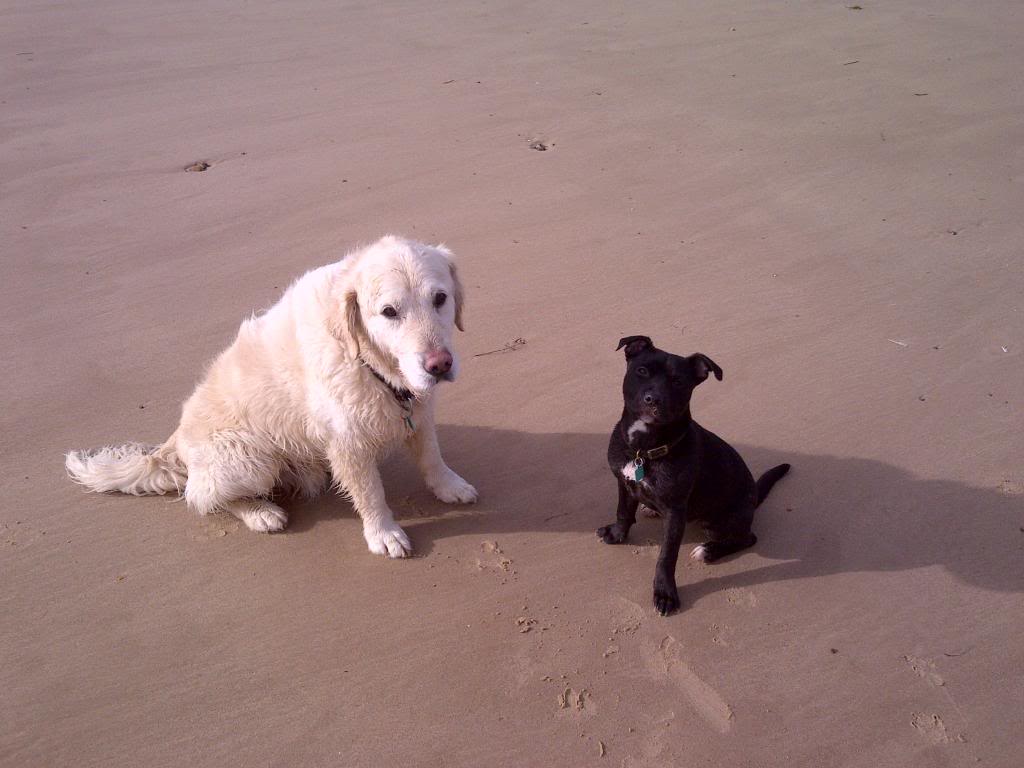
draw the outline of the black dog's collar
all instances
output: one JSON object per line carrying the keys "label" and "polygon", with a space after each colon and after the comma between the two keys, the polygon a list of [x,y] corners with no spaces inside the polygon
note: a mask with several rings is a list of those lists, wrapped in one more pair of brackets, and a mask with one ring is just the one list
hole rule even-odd
{"label": "black dog's collar", "polygon": [[[664,457],[677,445],[686,437],[688,431],[684,430],[682,434],[672,442],[646,450],[638,450],[636,453],[636,459],[650,460],[659,459]],[[620,423],[620,432],[628,447],[629,442],[628,437],[623,431]]]}
{"label": "black dog's collar", "polygon": [[409,389],[400,389],[395,387],[386,380],[384,376],[367,363],[364,359],[360,358],[362,365],[368,369],[372,375],[385,385],[399,403],[405,405],[415,397]]}

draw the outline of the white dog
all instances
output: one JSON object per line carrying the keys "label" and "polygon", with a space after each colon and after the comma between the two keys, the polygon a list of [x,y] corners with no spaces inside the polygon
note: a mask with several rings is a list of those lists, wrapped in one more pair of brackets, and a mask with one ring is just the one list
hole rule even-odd
{"label": "white dog", "polygon": [[449,250],[389,236],[332,264],[309,272],[293,284],[270,310],[243,322],[236,339],[214,362],[184,407],[178,429],[161,447],[132,444],[67,454],[66,466],[71,477],[93,491],[117,491],[137,495],[182,492],[188,505],[201,514],[227,510],[256,532],[281,531],[287,524],[286,512],[268,498],[276,486],[315,496],[326,485],[328,467],[337,486],[354,501],[370,551],[392,557],[407,557],[413,547],[387,505],[377,461],[402,441],[409,445],[427,485],[444,503],[475,502],[478,492],[443,462],[434,426],[433,393],[439,380],[453,380],[458,370],[451,339],[454,326],[462,329],[463,292]]}

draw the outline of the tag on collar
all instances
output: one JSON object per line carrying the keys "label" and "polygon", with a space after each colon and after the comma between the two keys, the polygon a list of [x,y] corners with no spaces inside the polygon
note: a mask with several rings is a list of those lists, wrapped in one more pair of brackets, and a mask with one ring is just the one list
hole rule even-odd
{"label": "tag on collar", "polygon": [[646,474],[644,463],[644,459],[638,454],[637,456],[633,461],[634,480],[638,482],[642,481]]}

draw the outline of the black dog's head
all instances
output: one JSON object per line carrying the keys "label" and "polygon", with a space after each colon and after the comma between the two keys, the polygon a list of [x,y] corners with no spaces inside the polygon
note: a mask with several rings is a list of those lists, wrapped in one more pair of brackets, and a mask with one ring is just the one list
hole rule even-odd
{"label": "black dog's head", "polygon": [[623,383],[624,406],[629,414],[652,424],[671,424],[689,416],[689,404],[693,389],[713,373],[719,381],[723,378],[722,369],[708,357],[699,353],[684,357],[668,353],[656,348],[650,338],[645,336],[631,336],[620,339],[617,349],[625,348],[627,368]]}

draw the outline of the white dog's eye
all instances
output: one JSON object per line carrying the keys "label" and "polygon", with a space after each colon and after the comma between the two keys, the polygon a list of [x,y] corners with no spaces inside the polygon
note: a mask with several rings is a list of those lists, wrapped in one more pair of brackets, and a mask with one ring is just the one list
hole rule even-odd
{"label": "white dog's eye", "polygon": [[447,298],[447,294],[443,292],[438,292],[434,298],[434,304],[435,308],[441,308],[445,303]]}
{"label": "white dog's eye", "polygon": [[390,319],[394,319],[398,316],[398,312],[393,306],[387,305],[381,310],[381,314],[386,317]]}

